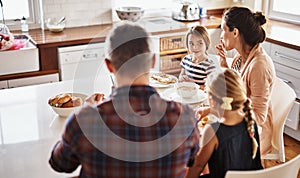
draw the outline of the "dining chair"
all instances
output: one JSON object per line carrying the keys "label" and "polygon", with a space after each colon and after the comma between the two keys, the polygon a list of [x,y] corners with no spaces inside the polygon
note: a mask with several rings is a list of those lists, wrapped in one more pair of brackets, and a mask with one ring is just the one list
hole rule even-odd
{"label": "dining chair", "polygon": [[260,170],[242,171],[227,171],[225,178],[264,178],[268,177],[277,178],[297,178],[300,166],[300,154],[289,161],[278,165]]}
{"label": "dining chair", "polygon": [[294,90],[280,78],[276,77],[271,97],[272,116],[273,116],[272,122],[273,126],[272,143],[272,150],[269,154],[262,155],[262,159],[265,160],[270,160],[268,159],[275,160],[273,159],[282,161],[280,162],[285,162],[284,137],[283,139],[284,124],[296,98],[296,94]]}

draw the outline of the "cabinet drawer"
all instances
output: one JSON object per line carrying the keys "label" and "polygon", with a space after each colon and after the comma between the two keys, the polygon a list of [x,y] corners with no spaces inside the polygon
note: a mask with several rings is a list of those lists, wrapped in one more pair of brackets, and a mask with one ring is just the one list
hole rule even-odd
{"label": "cabinet drawer", "polygon": [[9,88],[13,88],[16,87],[32,85],[39,84],[55,82],[58,82],[59,80],[59,74],[57,73],[58,74],[53,74],[37,76],[33,77],[22,78],[18,79],[8,80],[8,84]]}
{"label": "cabinet drawer", "polygon": [[300,107],[300,103],[299,101],[295,101],[293,106],[289,114],[285,123],[285,125],[295,130],[297,130],[299,125],[299,119]]}
{"label": "cabinet drawer", "polygon": [[6,80],[4,81],[0,81],[0,89],[4,89],[8,88],[8,84]]}
{"label": "cabinet drawer", "polygon": [[300,71],[294,69],[277,63],[274,63],[276,71],[276,75],[283,80],[291,87],[294,89],[297,95],[297,97],[299,97],[300,91]]}
{"label": "cabinet drawer", "polygon": [[272,44],[271,49],[271,57],[274,62],[275,63],[283,65],[291,68],[295,70],[300,71],[300,51],[299,51],[281,46],[274,44]]}

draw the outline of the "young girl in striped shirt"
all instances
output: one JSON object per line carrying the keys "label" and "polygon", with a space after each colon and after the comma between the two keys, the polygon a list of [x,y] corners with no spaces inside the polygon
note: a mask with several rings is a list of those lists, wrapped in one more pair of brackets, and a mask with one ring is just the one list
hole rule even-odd
{"label": "young girl in striped shirt", "polygon": [[210,45],[210,37],[208,32],[206,28],[202,26],[194,26],[189,29],[186,35],[186,46],[188,51],[188,55],[187,55],[182,59],[181,64],[180,64],[182,68],[179,77],[179,81],[185,81],[194,82],[200,86],[200,89],[204,89],[205,81],[208,75],[209,74],[216,68],[214,63],[213,60],[208,59],[208,56],[207,51]]}

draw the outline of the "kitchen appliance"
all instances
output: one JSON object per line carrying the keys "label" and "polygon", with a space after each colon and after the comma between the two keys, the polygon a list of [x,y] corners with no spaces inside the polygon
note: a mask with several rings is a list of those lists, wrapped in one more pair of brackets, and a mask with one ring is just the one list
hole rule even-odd
{"label": "kitchen appliance", "polygon": [[105,57],[104,50],[104,43],[92,43],[86,44],[73,46],[59,47],[58,50],[59,65],[60,79],[62,81],[69,80],[73,80],[80,85],[85,86],[83,85],[89,86],[93,86],[100,81],[103,80],[111,81],[110,74],[106,66],[104,61]]}
{"label": "kitchen appliance", "polygon": [[179,21],[192,21],[199,20],[200,18],[200,10],[198,5],[197,2],[190,0],[185,0],[183,1],[182,1],[175,3],[172,12],[172,18]]}

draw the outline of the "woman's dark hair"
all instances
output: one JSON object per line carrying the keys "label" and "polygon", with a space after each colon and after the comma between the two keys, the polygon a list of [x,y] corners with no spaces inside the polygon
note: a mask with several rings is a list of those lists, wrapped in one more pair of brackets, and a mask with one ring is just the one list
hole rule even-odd
{"label": "woman's dark hair", "polygon": [[238,29],[246,44],[250,45],[252,47],[259,43],[263,42],[265,40],[266,36],[265,30],[261,26],[266,23],[266,17],[261,13],[263,12],[256,12],[254,13],[249,9],[245,7],[231,7],[231,8],[225,11],[223,18],[230,31],[231,31],[235,28],[237,28]]}

